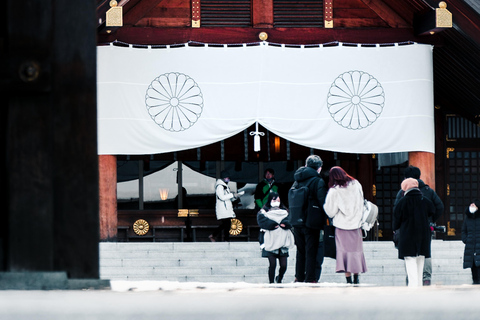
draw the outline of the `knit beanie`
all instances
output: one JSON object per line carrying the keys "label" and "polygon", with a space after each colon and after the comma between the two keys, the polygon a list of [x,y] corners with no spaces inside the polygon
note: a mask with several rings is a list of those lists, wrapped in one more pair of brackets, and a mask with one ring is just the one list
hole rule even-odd
{"label": "knit beanie", "polygon": [[412,178],[408,178],[404,180],[403,181],[401,184],[401,189],[404,191],[406,191],[413,188],[418,188],[418,182],[416,179]]}

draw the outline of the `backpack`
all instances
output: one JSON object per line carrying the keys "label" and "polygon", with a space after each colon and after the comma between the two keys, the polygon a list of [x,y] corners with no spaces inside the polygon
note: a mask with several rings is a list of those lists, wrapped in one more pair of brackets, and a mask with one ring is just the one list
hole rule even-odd
{"label": "backpack", "polygon": [[309,189],[307,185],[303,186],[299,186],[296,180],[289,190],[288,194],[289,214],[290,223],[295,227],[300,227],[305,226],[306,217],[306,213],[308,208],[309,196]]}
{"label": "backpack", "polygon": [[364,199],[364,209],[361,222],[361,228],[366,231],[368,231],[372,228],[374,224],[377,219],[378,213],[378,207],[374,204],[368,200]]}

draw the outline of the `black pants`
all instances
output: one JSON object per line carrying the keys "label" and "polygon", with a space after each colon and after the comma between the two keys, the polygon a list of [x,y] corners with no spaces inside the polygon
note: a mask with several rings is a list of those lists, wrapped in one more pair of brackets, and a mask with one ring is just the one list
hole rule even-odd
{"label": "black pants", "polygon": [[293,231],[295,239],[295,243],[297,248],[296,260],[295,277],[297,282],[316,282],[317,280],[316,272],[317,262],[317,255],[319,243],[319,238],[320,230],[303,227],[295,227]]}
{"label": "black pants", "polygon": [[477,267],[474,261],[472,268],[471,268],[473,284],[480,284],[480,267]]}
{"label": "black pants", "polygon": [[[270,283],[274,283],[275,278],[276,264],[277,257],[272,255],[273,256],[268,256],[269,264],[268,274]],[[288,257],[286,256],[280,256],[282,257],[278,257],[279,263],[279,268],[278,283],[281,283],[283,279],[285,273],[287,269],[287,265]]]}
{"label": "black pants", "polygon": [[322,266],[324,259],[324,242],[322,241],[320,241],[318,246],[316,262],[315,274],[316,280],[318,283],[320,280],[322,270]]}
{"label": "black pants", "polygon": [[213,238],[216,238],[223,230],[224,237],[224,241],[229,241],[229,232],[231,228],[231,218],[227,218],[223,219],[219,219],[220,225],[216,228],[212,234]]}

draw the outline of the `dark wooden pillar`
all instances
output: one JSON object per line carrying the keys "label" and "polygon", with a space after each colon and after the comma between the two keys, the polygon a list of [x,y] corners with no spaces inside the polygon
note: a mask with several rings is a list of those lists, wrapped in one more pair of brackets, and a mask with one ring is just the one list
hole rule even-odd
{"label": "dark wooden pillar", "polygon": [[117,200],[116,196],[117,174],[117,169],[116,156],[110,155],[101,155],[99,158],[99,183],[100,201],[99,205],[100,209],[100,241],[115,241],[117,236],[117,226],[118,222],[117,215]]}
{"label": "dark wooden pillar", "polygon": [[70,2],[45,0],[25,1],[5,0],[2,5],[2,43],[0,47],[2,58],[1,86],[4,109],[2,147],[6,160],[2,173],[2,181],[7,189],[5,198],[9,200],[0,214],[5,223],[1,237],[2,251],[0,251],[3,271],[12,272],[36,272],[55,271],[64,272],[71,278],[99,278],[98,164],[96,134],[96,40],[95,1],[88,1],[77,4]]}

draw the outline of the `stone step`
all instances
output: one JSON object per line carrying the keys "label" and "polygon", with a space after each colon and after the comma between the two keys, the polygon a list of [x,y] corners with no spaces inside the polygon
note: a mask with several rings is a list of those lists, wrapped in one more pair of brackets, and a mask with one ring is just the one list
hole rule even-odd
{"label": "stone step", "polygon": [[[101,262],[100,267],[104,268],[113,267],[124,268],[147,267],[166,267],[170,268],[179,267],[197,267],[220,266],[236,267],[249,266],[262,266],[267,265],[266,259],[251,259],[227,257],[210,260],[204,259],[195,259],[191,257],[187,257],[183,259],[132,259],[128,258],[116,259],[102,259]],[[432,258],[432,264],[433,268],[456,267],[463,265],[463,259],[445,258]],[[381,259],[366,258],[367,266],[369,267],[386,266],[403,265],[403,261],[397,258]],[[294,257],[288,262],[295,263],[295,258]]]}
{"label": "stone step", "polygon": [[[152,280],[175,281],[204,282],[237,282],[266,283],[267,279],[268,261],[261,257],[261,252],[257,242],[233,242],[229,243],[221,242],[210,243],[100,243],[100,274],[102,279],[117,280]],[[364,242],[364,251],[367,264],[368,272],[361,275],[362,283],[370,283],[374,285],[405,285],[405,270],[403,260],[398,259],[398,252],[394,247],[392,242]],[[444,284],[460,284],[471,283],[470,269],[463,269],[463,253],[464,245],[459,241],[447,241],[433,240],[432,245],[432,251],[433,283]],[[325,258],[322,270],[321,282],[337,282],[342,284],[345,280],[343,274],[335,274],[335,259]],[[290,252],[287,271],[284,282],[293,282],[294,278],[295,254],[296,250],[294,247]]]}
{"label": "stone step", "polygon": [[[124,261],[129,264],[134,264],[136,261],[144,263],[147,261],[155,262],[170,261],[169,263],[179,264],[191,261],[217,261],[232,264],[236,262],[240,264],[257,261],[260,256],[260,251],[251,252],[212,251],[214,252],[202,252],[204,253],[195,252],[184,254],[176,252],[171,254],[165,253],[151,253],[147,254],[133,253],[114,253],[110,252],[101,254],[100,265],[113,265],[118,264]],[[439,263],[463,263],[463,253],[453,252],[436,251],[432,250],[433,260]],[[384,261],[399,260],[397,251],[385,253],[379,252],[371,252],[365,250],[364,253],[366,261]],[[292,249],[289,254],[294,257],[296,250]]]}
{"label": "stone step", "polygon": [[[151,275],[160,273],[197,275],[200,274],[222,274],[226,275],[239,274],[249,274],[264,273],[268,266],[267,263],[245,265],[241,266],[212,264],[208,265],[203,263],[198,265],[193,264],[182,266],[167,265],[139,266],[100,267],[101,274],[118,275],[124,274]],[[405,270],[403,262],[393,262],[389,264],[371,263],[367,262],[368,274],[393,274],[404,273]],[[451,265],[453,264],[437,265],[433,264],[433,274],[448,273],[453,273],[458,272],[463,269],[461,265]],[[335,274],[335,264],[324,263],[323,268],[323,274]],[[293,261],[289,265],[292,270],[295,265]]]}
{"label": "stone step", "polygon": [[[232,283],[236,282],[259,283],[264,283],[268,282],[268,277],[266,273],[255,275],[234,275],[227,277],[223,275],[197,275],[193,276],[189,275],[156,275],[149,277],[148,281],[158,281],[199,282],[217,282]],[[360,280],[362,284],[366,284],[374,286],[406,286],[406,278],[405,274],[393,275],[383,274],[385,275],[370,275],[369,273],[360,275]],[[459,273],[457,274],[435,274],[431,283],[438,285],[459,285],[471,283],[471,275]],[[319,283],[345,283],[345,277],[341,274],[323,274]],[[146,279],[142,276],[132,275],[128,276],[111,277],[110,280],[122,280],[141,281]],[[286,272],[283,283],[291,283],[295,280],[293,273]]]}

